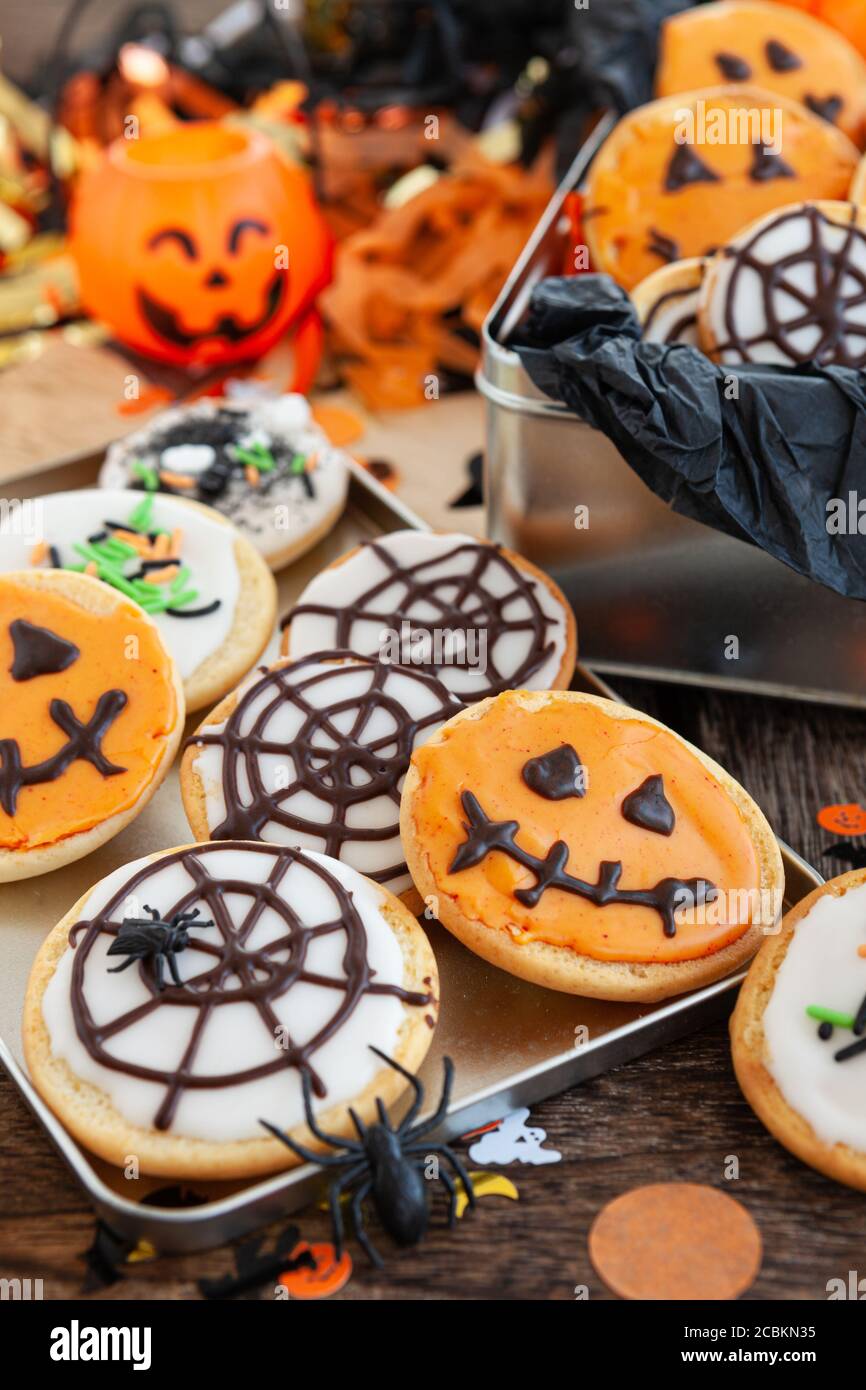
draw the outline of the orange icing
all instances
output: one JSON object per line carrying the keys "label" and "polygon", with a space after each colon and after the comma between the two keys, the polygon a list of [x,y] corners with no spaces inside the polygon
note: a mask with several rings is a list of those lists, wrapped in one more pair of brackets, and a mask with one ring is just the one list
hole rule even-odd
{"label": "orange icing", "polygon": [[[20,788],[15,814],[11,817],[0,807],[0,847],[14,851],[50,845],[73,834],[89,830],[107,818],[132,806],[148,787],[163,756],[166,737],[175,727],[178,714],[169,658],[156,631],[136,606],[122,600],[111,614],[90,613],[64,595],[5,581],[0,585],[0,738],[17,740],[25,768],[52,757],[69,739],[51,718],[48,707],[54,698],[66,701],[83,724],[91,718],[100,695],[116,688],[127,694],[127,703],[105,733],[100,746],[107,759],[126,771],[106,777],[88,762],[76,760],[54,780]],[[21,681],[12,680],[13,645],[9,626],[18,617],[76,644],[81,655],[64,671]],[[135,646],[137,640],[137,658],[127,655]]]}
{"label": "orange icing", "polygon": [[[709,254],[756,218],[778,207],[810,199],[845,199],[857,162],[857,149],[832,125],[776,96],[746,88],[727,88],[724,92],[714,89],[641,107],[624,118],[600,152],[590,172],[584,215],[595,270],[608,272],[628,290],[668,259],[659,249],[663,238],[670,239],[676,259]],[[728,110],[764,110],[764,104],[778,126],[782,158],[795,175],[754,182],[749,175],[756,154],[749,143],[710,143],[714,120],[728,126]],[[669,166],[678,149],[697,156],[718,181],[688,183],[671,192],[664,188]],[[676,136],[684,110],[696,112],[695,135],[706,134],[708,141],[677,145]]]}
{"label": "orange icing", "polygon": [[[831,119],[853,140],[862,146],[866,116],[866,69],[858,52],[839,33],[809,17],[783,11],[749,0],[733,0],[722,8],[715,5],[686,11],[667,21],[662,30],[660,58],[656,74],[657,96],[673,95],[730,81],[717,62],[719,53],[747,64],[751,74],[747,81],[805,104],[834,97],[842,103]],[[799,65],[779,71],[769,61],[767,47],[771,42],[781,43]]]}
{"label": "orange icing", "polygon": [[[466,839],[460,793],[472,791],[491,820],[518,822],[517,845],[541,858],[559,838],[569,846],[568,873],[595,884],[601,861],[622,861],[621,889],[648,889],[665,877],[708,880],[722,891],[760,889],[760,867],[745,820],[716,778],[671,734],[639,720],[615,720],[598,707],[559,700],[538,711],[527,711],[506,691],[480,719],[461,719],[412,756],[422,783],[414,805],[415,824],[439,891],[449,895],[466,918],[511,931],[516,940],[541,940],[602,960],[641,962],[680,961],[710,955],[741,936],[749,924],[754,900],[732,901],[731,921],[679,923],[675,937],[664,936],[660,915],[651,907],[617,904],[600,907],[560,888],[548,888],[535,908],[527,908],[513,897],[513,889],[534,886],[536,876],[501,852],[493,851],[478,865],[453,874],[448,871],[458,846]],[[579,755],[589,783],[584,797],[551,802],[528,788],[520,776],[524,763],[569,742]],[[676,827],[669,838],[624,820],[620,805],[648,776],[663,775],[665,795],[676,813]]]}

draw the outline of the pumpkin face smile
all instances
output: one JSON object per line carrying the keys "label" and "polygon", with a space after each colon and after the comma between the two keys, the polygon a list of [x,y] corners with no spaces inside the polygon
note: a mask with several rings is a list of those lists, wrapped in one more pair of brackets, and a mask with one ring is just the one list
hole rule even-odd
{"label": "pumpkin face smile", "polygon": [[317,293],[330,279],[331,240],[315,203],[305,171],[286,162],[261,134],[206,122],[190,124],[163,135],[115,142],[102,164],[82,175],[72,212],[72,243],[86,309],[112,327],[118,338],[145,355],[181,365],[229,363],[259,357],[311,310]]}
{"label": "pumpkin face smile", "polygon": [[287,287],[287,278],[285,272],[275,271],[267,288],[264,312],[249,324],[242,323],[232,314],[223,314],[209,327],[199,330],[190,330],[182,326],[178,313],[158,300],[142,287],[137,290],[138,305],[141,315],[156,337],[182,350],[188,350],[208,340],[221,340],[230,344],[239,344],[263,331],[279,312],[284,301]]}

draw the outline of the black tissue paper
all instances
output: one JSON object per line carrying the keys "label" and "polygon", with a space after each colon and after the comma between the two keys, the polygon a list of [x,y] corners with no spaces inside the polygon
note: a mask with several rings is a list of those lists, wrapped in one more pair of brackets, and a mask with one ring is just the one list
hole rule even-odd
{"label": "black tissue paper", "polygon": [[[527,322],[511,342],[537,387],[609,437],[645,484],[678,513],[756,545],[801,574],[845,596],[866,600],[866,536],[857,532],[856,500],[866,497],[866,375],[844,367],[719,366],[692,346],[645,343],[630,297],[608,275],[588,274],[547,279],[534,289]],[[837,513],[839,499],[844,505],[847,530],[837,535],[827,521]],[[855,513],[852,519],[848,496],[854,493]]]}

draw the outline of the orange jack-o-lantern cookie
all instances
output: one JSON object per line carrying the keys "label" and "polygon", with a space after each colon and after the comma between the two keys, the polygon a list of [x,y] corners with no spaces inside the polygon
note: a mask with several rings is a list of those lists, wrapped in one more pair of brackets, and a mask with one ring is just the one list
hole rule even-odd
{"label": "orange jack-o-lantern cookie", "polygon": [[819,19],[842,34],[866,57],[866,6],[862,0],[776,0],[776,3],[803,11]]}
{"label": "orange jack-o-lantern cookie", "polygon": [[740,228],[773,208],[801,200],[845,198],[858,158],[856,147],[844,134],[796,102],[758,88],[725,86],[662,99],[625,115],[601,149],[589,174],[585,206],[586,237],[593,264],[629,289],[662,264],[687,257],[707,255],[734,236]]}
{"label": "orange jack-o-lantern cookie", "polygon": [[143,808],[169,768],[182,731],[185,704],[177,671],[154,622],[135,604],[105,584],[83,575],[54,570],[16,572],[0,577],[0,882],[45,872],[83,856],[112,837]]}
{"label": "orange jack-o-lantern cookie", "polygon": [[783,12],[765,0],[722,0],[674,15],[662,26],[656,82],[657,96],[664,97],[719,83],[751,83],[803,103],[814,113],[834,123],[861,146],[866,132],[866,64],[851,44],[833,29],[808,15]]}
{"label": "orange jack-o-lantern cookie", "polygon": [[562,991],[610,999],[649,1000],[665,998],[720,978],[749,959],[759,947],[764,929],[775,929],[785,883],[779,850],[768,823],[746,792],[718,765],[652,718],[611,701],[572,692],[509,691],[460,712],[414,754],[401,799],[401,829],[409,868],[418,889],[451,932],[482,957],[520,977]]}

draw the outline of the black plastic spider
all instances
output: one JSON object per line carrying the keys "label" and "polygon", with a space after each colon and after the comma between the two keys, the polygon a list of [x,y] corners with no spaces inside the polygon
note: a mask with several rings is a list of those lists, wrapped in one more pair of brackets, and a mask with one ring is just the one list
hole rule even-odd
{"label": "black plastic spider", "polygon": [[163,921],[157,910],[145,904],[144,911],[150,914],[150,918],[124,918],[114,940],[108,950],[107,955],[124,955],[128,957],[120,966],[110,969],[108,973],[120,973],[139,960],[152,958],[157,991],[161,992],[165,988],[164,965],[167,961],[172,979],[177,986],[184,986],[176,965],[176,954],[190,944],[189,925],[205,928],[214,926],[213,920],[195,922],[199,914],[199,908],[174,914],[169,921]]}
{"label": "black plastic spider", "polygon": [[[359,1182],[351,1198],[351,1212],[356,1238],[373,1265],[381,1267],[383,1261],[364,1228],[363,1200],[370,1196],[383,1227],[399,1246],[417,1245],[427,1231],[429,1213],[424,1172],[427,1156],[443,1157],[453,1168],[462,1183],[471,1208],[477,1205],[473,1184],[461,1160],[447,1144],[428,1144],[417,1142],[440,1125],[448,1109],[454,1070],[451,1058],[444,1058],[444,1084],[436,1113],[418,1125],[412,1125],[425,1098],[420,1079],[374,1046],[371,1050],[407,1080],[415,1092],[410,1109],[395,1130],[390,1124],[382,1099],[377,1099],[379,1123],[366,1126],[350,1106],[349,1112],[359,1137],[357,1141],[329,1135],[319,1129],[312,1110],[312,1089],[308,1070],[302,1076],[306,1123],[315,1138],[345,1153],[325,1155],[311,1151],[265,1120],[259,1122],[301,1159],[328,1168],[345,1168],[329,1186],[329,1205],[337,1257],[342,1254],[345,1235],[340,1195]],[[455,1226],[458,1193],[454,1178],[440,1167],[436,1175],[450,1194],[449,1226]]]}

